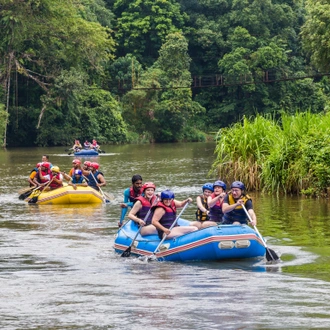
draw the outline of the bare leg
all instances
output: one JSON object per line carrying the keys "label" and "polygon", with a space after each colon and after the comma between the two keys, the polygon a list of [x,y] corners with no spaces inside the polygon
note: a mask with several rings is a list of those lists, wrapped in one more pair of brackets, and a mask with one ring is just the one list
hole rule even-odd
{"label": "bare leg", "polygon": [[202,228],[206,228],[212,226],[218,226],[216,225],[221,224],[214,221],[204,221],[202,224]]}
{"label": "bare leg", "polygon": [[167,235],[167,238],[171,238],[184,235],[185,234],[199,230],[198,229],[198,228],[194,226],[177,226],[179,227],[174,227],[171,231],[169,235]]}
{"label": "bare leg", "polygon": [[158,233],[155,226],[151,224],[146,226],[145,226],[141,228],[140,234],[143,236],[149,235],[158,234]]}
{"label": "bare leg", "polygon": [[193,221],[195,222],[191,222],[189,226],[194,226],[198,228],[199,229],[203,228],[202,227],[202,224],[204,223],[197,221]]}

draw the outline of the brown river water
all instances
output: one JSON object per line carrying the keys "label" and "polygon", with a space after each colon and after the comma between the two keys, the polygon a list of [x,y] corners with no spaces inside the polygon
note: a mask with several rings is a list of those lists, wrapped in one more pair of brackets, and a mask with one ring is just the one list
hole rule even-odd
{"label": "brown river water", "polygon": [[[214,143],[103,146],[106,153],[94,158],[81,158],[99,162],[108,184],[103,190],[112,196],[110,204],[94,206],[64,206],[30,205],[18,199],[18,190],[27,185],[27,178],[31,170],[41,159],[41,154],[49,154],[51,163],[68,172],[74,157],[65,153],[65,147],[48,148],[0,149],[0,329],[228,329],[330,329],[330,231],[329,227],[330,201],[309,199],[293,196],[274,196],[252,193],[255,210],[258,218],[258,228],[271,248],[281,256],[282,262],[275,265],[268,265],[262,260],[178,263],[166,262],[142,262],[135,257],[123,258],[114,253],[113,247],[124,189],[129,186],[132,174],[140,173],[145,181],[153,181],[157,186],[157,192],[169,187],[174,191],[177,199],[196,198],[204,182],[215,181],[215,176],[207,177],[214,158]],[[195,203],[185,210],[184,218],[194,220]]]}

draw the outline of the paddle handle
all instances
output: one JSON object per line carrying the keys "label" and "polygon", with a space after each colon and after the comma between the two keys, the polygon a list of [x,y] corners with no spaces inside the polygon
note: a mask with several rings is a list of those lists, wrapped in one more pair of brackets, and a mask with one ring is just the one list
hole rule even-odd
{"label": "paddle handle", "polygon": [[[98,188],[102,195],[104,203],[106,204],[107,202],[107,200],[101,188],[102,187],[98,187]],[[92,174],[92,170],[91,172],[92,176],[96,184],[98,183],[98,182],[95,177],[93,173]]]}
{"label": "paddle handle", "polygon": [[[188,201],[183,208],[172,224],[169,229],[170,230],[175,226],[178,220],[186,208],[189,204],[190,202]],[[165,234],[160,242],[153,253],[155,255],[161,245],[165,240],[168,235],[166,234]]]}
{"label": "paddle handle", "polygon": [[[255,225],[253,225],[254,230],[256,231],[260,238],[262,240],[265,247],[266,249],[267,247],[267,245],[265,241]],[[252,225],[252,220],[250,215],[247,210],[244,204],[242,204],[242,208],[243,208],[248,218]]]}

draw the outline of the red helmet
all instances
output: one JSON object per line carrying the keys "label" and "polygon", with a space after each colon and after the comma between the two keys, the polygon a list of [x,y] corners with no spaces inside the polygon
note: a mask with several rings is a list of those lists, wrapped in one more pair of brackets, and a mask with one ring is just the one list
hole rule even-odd
{"label": "red helmet", "polygon": [[92,162],[90,166],[94,168],[96,170],[98,170],[100,166],[98,163],[94,162]]}
{"label": "red helmet", "polygon": [[36,167],[39,168],[40,167],[42,163],[40,162],[36,164]]}
{"label": "red helmet", "polygon": [[81,163],[82,162],[78,159],[75,159],[71,162],[74,164],[80,165]]}
{"label": "red helmet", "polygon": [[142,193],[145,189],[150,188],[154,188],[152,189],[156,190],[156,186],[155,185],[153,182],[146,182],[142,187]]}
{"label": "red helmet", "polygon": [[90,167],[92,163],[89,161],[85,161],[84,164],[85,166]]}
{"label": "red helmet", "polygon": [[46,168],[49,169],[50,169],[50,165],[52,165],[48,162],[43,162],[42,161],[41,166]]}

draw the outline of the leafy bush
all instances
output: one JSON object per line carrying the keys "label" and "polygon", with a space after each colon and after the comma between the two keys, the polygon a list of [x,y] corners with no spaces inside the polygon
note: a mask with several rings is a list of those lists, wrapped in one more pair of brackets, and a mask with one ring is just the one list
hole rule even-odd
{"label": "leafy bush", "polygon": [[217,157],[212,168],[224,180],[230,182],[236,180],[243,181],[249,190],[261,190],[269,192],[303,194],[315,196],[326,196],[330,185],[330,113],[320,114],[312,114],[310,111],[293,115],[283,114],[278,122],[269,117],[265,118],[258,115],[253,119],[244,118],[243,123],[238,123],[227,129],[221,129],[218,134],[217,145],[215,151]]}

